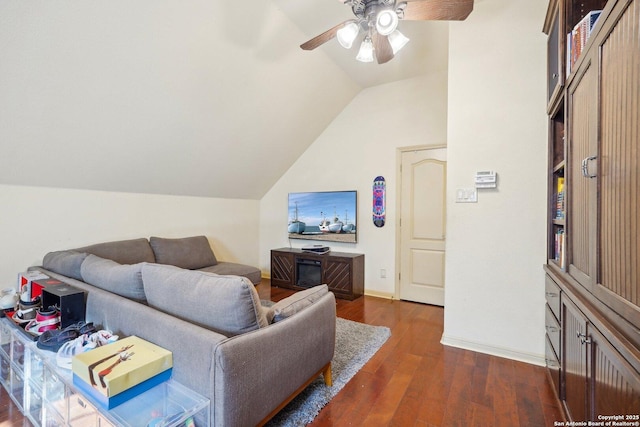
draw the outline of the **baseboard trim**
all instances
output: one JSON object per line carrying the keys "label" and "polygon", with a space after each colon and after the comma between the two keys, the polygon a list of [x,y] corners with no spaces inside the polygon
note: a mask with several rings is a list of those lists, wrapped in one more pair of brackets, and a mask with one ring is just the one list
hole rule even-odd
{"label": "baseboard trim", "polygon": [[369,290],[365,290],[363,295],[369,296],[387,299],[394,299],[394,294],[390,293],[374,291]]}
{"label": "baseboard trim", "polygon": [[540,366],[545,366],[546,364],[544,355],[533,354],[520,352],[505,348],[492,346],[480,343],[443,335],[440,342],[444,345],[463,349],[478,352],[495,356],[523,362]]}
{"label": "baseboard trim", "polygon": [[[394,300],[396,296],[392,293],[382,292],[375,291],[365,290],[363,295],[369,296],[387,299]],[[266,273],[262,273],[261,278],[264,279],[270,280],[271,278],[270,274]]]}

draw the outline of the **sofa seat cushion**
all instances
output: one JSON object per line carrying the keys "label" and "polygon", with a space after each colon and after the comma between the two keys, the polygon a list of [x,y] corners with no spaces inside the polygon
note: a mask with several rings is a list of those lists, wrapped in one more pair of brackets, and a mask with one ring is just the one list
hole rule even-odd
{"label": "sofa seat cushion", "polygon": [[267,309],[266,317],[269,323],[280,321],[292,316],[313,304],[323,296],[328,293],[328,286],[323,284],[301,291],[279,301]]}
{"label": "sofa seat cushion", "polygon": [[154,237],[150,237],[149,242],[155,256],[155,263],[171,265],[182,268],[194,270],[218,264],[216,258],[206,237],[204,236],[195,236],[191,237],[174,239]]}
{"label": "sofa seat cushion", "polygon": [[199,269],[201,271],[223,275],[233,275],[242,276],[248,278],[252,283],[258,285],[261,281],[261,272],[258,268],[247,265],[228,262],[219,262],[215,265]]}
{"label": "sofa seat cushion", "polygon": [[145,264],[142,268],[142,277],[148,305],[156,309],[230,337],[268,326],[265,311],[261,306],[258,294],[253,284],[246,278],[238,276],[222,276],[206,272],[181,269],[173,266],[157,264]]}
{"label": "sofa seat cushion", "polygon": [[96,244],[73,250],[80,252],[84,252],[95,255],[99,257],[115,261],[121,264],[135,264],[143,262],[155,262],[155,257],[148,240],[146,238],[109,242]]}
{"label": "sofa seat cushion", "polygon": [[88,254],[85,252],[78,252],[71,250],[59,251],[47,253],[44,257],[43,262],[43,267],[46,269],[65,276],[78,280],[82,280],[81,270],[81,266]]}
{"label": "sofa seat cushion", "polygon": [[124,297],[140,302],[146,302],[146,298],[142,280],[141,268],[144,263],[140,263],[131,265],[125,264],[120,264],[112,260],[103,258],[89,254],[83,262],[81,268],[82,280],[94,286]]}

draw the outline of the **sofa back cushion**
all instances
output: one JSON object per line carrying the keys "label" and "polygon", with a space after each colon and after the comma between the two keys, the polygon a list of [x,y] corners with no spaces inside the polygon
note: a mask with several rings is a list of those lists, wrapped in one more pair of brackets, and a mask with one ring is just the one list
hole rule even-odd
{"label": "sofa back cushion", "polygon": [[191,237],[174,239],[154,237],[150,237],[149,241],[155,255],[156,263],[176,266],[181,268],[194,270],[210,266],[216,265],[217,261],[206,236],[195,236]]}
{"label": "sofa back cushion", "polygon": [[121,264],[135,264],[143,262],[155,263],[155,257],[148,240],[145,238],[110,242],[96,244],[73,250],[80,252],[84,252],[95,255],[99,257],[115,261]]}
{"label": "sofa back cushion", "polygon": [[145,264],[142,268],[142,277],[148,305],[156,309],[207,328],[229,337],[268,326],[264,310],[261,305],[258,294],[254,286],[247,278],[236,276],[221,276],[206,272],[186,270],[167,265],[153,264]]}
{"label": "sofa back cushion", "polygon": [[120,264],[112,260],[103,258],[91,254],[82,262],[81,269],[82,280],[94,286],[124,297],[140,302],[145,302],[146,298],[142,280],[142,276],[141,269],[144,263],[140,263],[131,265],[127,264]]}
{"label": "sofa back cushion", "polygon": [[82,280],[81,270],[81,266],[88,254],[85,252],[78,252],[71,250],[59,251],[47,253],[44,257],[43,262],[43,267],[46,269],[65,276],[73,278],[77,280]]}

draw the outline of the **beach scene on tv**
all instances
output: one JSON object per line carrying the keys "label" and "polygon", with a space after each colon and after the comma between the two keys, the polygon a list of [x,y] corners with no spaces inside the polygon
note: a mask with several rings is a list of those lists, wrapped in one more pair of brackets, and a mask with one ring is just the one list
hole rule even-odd
{"label": "beach scene on tv", "polygon": [[357,226],[356,222],[357,212],[357,191],[337,191],[335,192],[321,192],[289,193],[288,200],[288,230],[289,238],[355,243],[357,239]]}

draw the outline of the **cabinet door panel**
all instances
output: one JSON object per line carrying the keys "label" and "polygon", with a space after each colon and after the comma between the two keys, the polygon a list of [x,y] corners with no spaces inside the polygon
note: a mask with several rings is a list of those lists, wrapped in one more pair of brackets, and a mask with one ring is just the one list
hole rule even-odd
{"label": "cabinet door panel", "polygon": [[565,404],[570,419],[574,421],[583,421],[587,419],[588,409],[588,368],[588,347],[581,337],[586,337],[587,330],[586,319],[576,306],[567,299],[563,299],[562,304],[563,309],[562,316],[563,321],[562,332],[563,336],[562,355],[562,362],[565,390]]}
{"label": "cabinet door panel", "polygon": [[325,262],[323,282],[327,284],[332,291],[343,293],[351,293],[352,282],[351,275],[351,266],[349,262],[341,261],[342,260],[327,259]]}
{"label": "cabinet door panel", "polygon": [[570,187],[567,192],[570,208],[568,213],[570,252],[569,272],[576,280],[589,289],[593,286],[595,276],[596,262],[595,240],[596,236],[596,179],[586,177],[584,172],[588,174],[595,173],[596,162],[593,158],[597,153],[597,92],[593,89],[597,82],[597,67],[588,66],[582,75],[577,78],[570,89],[570,137],[568,146],[569,154],[569,181]]}
{"label": "cabinet door panel", "polygon": [[547,61],[548,73],[547,77],[548,87],[548,101],[555,97],[556,92],[560,90],[563,81],[562,64],[560,53],[560,18],[559,11],[557,8],[552,23],[548,39],[547,54]]}
{"label": "cabinet door panel", "polygon": [[[601,106],[600,121],[601,125],[600,168],[600,271],[599,284],[616,295],[636,306],[640,306],[640,240],[640,174],[638,170],[640,155],[637,144],[640,137],[638,93],[640,95],[640,39],[638,32],[640,17],[640,1],[636,0],[629,5],[602,45],[601,52]],[[624,317],[636,324],[640,324],[640,313],[637,309],[635,313],[623,313]],[[597,296],[611,306],[613,298],[601,290]],[[620,312],[619,307],[613,307]]]}
{"label": "cabinet door panel", "polygon": [[608,414],[632,415],[638,415],[640,408],[640,374],[628,364],[611,344],[596,329],[592,328],[589,333],[594,349],[593,380],[593,416]]}
{"label": "cabinet door panel", "polygon": [[295,263],[293,254],[276,253],[272,252],[271,259],[271,283],[276,286],[290,286],[294,285],[294,267]]}

